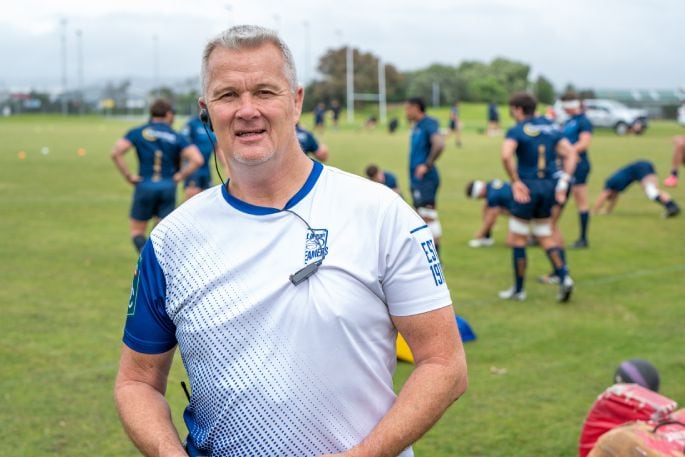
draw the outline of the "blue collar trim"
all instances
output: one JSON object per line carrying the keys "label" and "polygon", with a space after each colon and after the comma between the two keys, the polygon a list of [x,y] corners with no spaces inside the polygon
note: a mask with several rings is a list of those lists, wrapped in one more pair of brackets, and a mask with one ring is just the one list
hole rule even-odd
{"label": "blue collar trim", "polygon": [[228,185],[228,180],[225,186],[222,186],[222,194],[227,203],[236,209],[242,212],[254,215],[266,215],[278,213],[284,209],[289,209],[293,207],[307,196],[316,183],[323,170],[323,165],[317,161],[313,161],[313,166],[309,176],[300,190],[286,203],[285,207],[281,209],[277,208],[260,206],[254,205],[243,201],[230,194],[227,189]]}

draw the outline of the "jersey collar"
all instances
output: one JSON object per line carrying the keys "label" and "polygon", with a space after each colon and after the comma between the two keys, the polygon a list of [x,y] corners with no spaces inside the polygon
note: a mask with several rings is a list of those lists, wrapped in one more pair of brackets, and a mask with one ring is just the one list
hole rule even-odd
{"label": "jersey collar", "polygon": [[309,194],[316,183],[323,170],[323,165],[317,161],[313,161],[314,164],[309,176],[304,184],[298,192],[286,203],[285,207],[281,209],[277,208],[260,206],[254,205],[243,201],[230,194],[227,189],[228,181],[222,188],[222,194],[227,203],[236,209],[242,212],[254,215],[267,215],[277,213],[285,209],[289,209],[293,207]]}

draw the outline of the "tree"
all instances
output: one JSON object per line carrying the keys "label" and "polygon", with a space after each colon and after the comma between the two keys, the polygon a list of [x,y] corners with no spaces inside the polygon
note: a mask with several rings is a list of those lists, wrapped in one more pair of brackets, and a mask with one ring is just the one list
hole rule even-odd
{"label": "tree", "polygon": [[468,92],[473,101],[505,103],[508,98],[508,93],[506,89],[499,79],[492,75],[481,78],[471,80],[468,84]]}
{"label": "tree", "polygon": [[547,104],[552,104],[555,99],[555,91],[554,87],[551,82],[544,77],[545,76],[539,75],[533,86],[533,91],[539,102]]}
{"label": "tree", "polygon": [[503,86],[508,94],[519,91],[523,91],[527,89],[528,85],[528,78],[530,70],[529,65],[500,57],[493,60],[489,65],[490,74],[497,78]]}
{"label": "tree", "polygon": [[406,74],[408,96],[418,96],[422,97],[427,101],[432,100],[433,88],[433,84],[438,82],[440,93],[440,102],[450,104],[458,100],[464,100],[467,92],[467,82],[459,73],[456,68],[446,65],[434,64],[424,70],[420,70]]}
{"label": "tree", "polygon": [[[317,102],[330,103],[334,98],[342,102],[346,99],[347,91],[346,73],[347,69],[347,47],[329,50],[319,59],[318,70],[323,78],[312,82],[307,88],[304,109],[311,110]],[[379,58],[371,53],[365,53],[353,48],[354,70],[354,89],[356,93],[378,93],[378,64]],[[404,100],[404,77],[392,64],[385,64],[386,88],[386,99],[391,102]]]}

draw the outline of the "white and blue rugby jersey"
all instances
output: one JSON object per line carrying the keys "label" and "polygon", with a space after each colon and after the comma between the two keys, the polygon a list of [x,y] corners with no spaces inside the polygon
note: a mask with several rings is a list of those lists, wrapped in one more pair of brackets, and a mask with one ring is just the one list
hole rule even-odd
{"label": "white and blue rugby jersey", "polygon": [[[392,376],[396,366],[395,345],[396,331],[389,315],[406,316],[441,308],[451,302],[430,232],[422,220],[398,195],[387,187],[315,162],[307,183],[285,206],[305,219],[313,231],[294,215],[282,210],[255,206],[234,198],[221,185],[204,192],[179,207],[156,227],[143,250],[134,279],[124,337],[125,344],[141,353],[162,353],[178,345],[192,387],[191,401],[184,415],[189,431],[189,444],[210,455],[316,455],[343,451],[359,443],[389,410],[394,401]],[[297,287],[288,278],[293,272],[324,257],[321,268]],[[413,455],[410,447],[402,455]]]}

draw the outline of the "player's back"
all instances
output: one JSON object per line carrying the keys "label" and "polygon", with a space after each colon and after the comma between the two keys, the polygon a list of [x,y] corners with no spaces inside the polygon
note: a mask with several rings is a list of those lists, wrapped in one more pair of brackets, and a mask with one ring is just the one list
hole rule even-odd
{"label": "player's back", "polygon": [[173,130],[168,124],[159,122],[150,122],[131,130],[126,134],[126,138],[135,146],[139,162],[139,175],[145,180],[157,181],[170,178],[180,169],[181,151],[189,145],[188,139]]}
{"label": "player's back", "polygon": [[508,210],[510,208],[513,201],[513,195],[511,187],[511,184],[501,181],[498,178],[487,183],[486,191],[488,207],[500,207]]}
{"label": "player's back", "polygon": [[538,179],[553,179],[558,170],[556,159],[556,147],[561,137],[561,130],[545,117],[532,117],[523,120],[510,129],[507,133],[507,139],[512,139],[517,142],[516,153],[518,161],[517,171],[521,179],[527,180]]}

